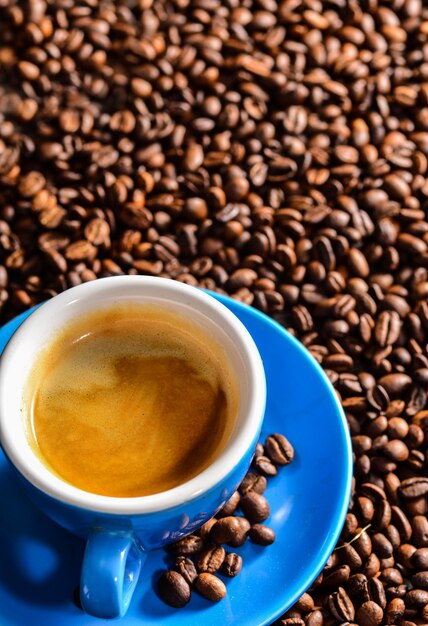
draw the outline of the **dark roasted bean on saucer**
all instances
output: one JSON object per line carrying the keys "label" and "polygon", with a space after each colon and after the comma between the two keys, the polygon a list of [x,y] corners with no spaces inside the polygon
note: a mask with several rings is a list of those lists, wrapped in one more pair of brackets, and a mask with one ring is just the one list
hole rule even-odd
{"label": "dark roasted bean on saucer", "polygon": [[238,491],[235,491],[230,498],[222,508],[216,515],[217,518],[230,516],[233,515],[239,505],[240,499],[240,495]]}
{"label": "dark roasted bean on saucer", "polygon": [[294,457],[294,451],[293,447],[287,439],[282,434],[272,434],[266,439],[264,447],[266,454],[271,460],[274,463],[281,466],[290,464]]}
{"label": "dark roasted bean on saucer", "polygon": [[243,480],[239,488],[240,492],[244,495],[249,491],[255,491],[256,493],[263,494],[266,488],[267,484],[266,477],[255,472],[250,471],[246,475]]}
{"label": "dark roasted bean on saucer", "polygon": [[163,601],[175,608],[182,608],[189,602],[191,594],[189,585],[181,574],[172,570],[169,570],[162,575],[158,584],[158,592]]}
{"label": "dark roasted bean on saucer", "polygon": [[226,556],[221,569],[221,573],[226,576],[230,577],[234,577],[239,574],[242,568],[242,557],[235,553],[230,553],[226,555]]}
{"label": "dark roasted bean on saucer", "polygon": [[250,490],[246,495],[242,497],[240,505],[243,512],[250,522],[257,523],[264,521],[270,516],[270,508],[268,502],[264,496]]}
{"label": "dark roasted bean on saucer", "polygon": [[200,527],[197,531],[203,542],[208,542],[210,533],[213,526],[217,521],[217,518],[213,517]]}
{"label": "dark roasted bean on saucer", "polygon": [[226,544],[232,547],[239,547],[243,545],[246,541],[250,527],[250,523],[247,518],[239,516],[234,517],[238,522],[238,530],[233,536]]}
{"label": "dark roasted bean on saucer", "polygon": [[221,567],[225,558],[226,554],[224,548],[221,546],[214,546],[212,547],[208,547],[203,549],[199,556],[197,563],[197,569],[199,573],[203,572],[214,573],[218,571]]}
{"label": "dark roasted bean on saucer", "polygon": [[212,574],[208,573],[200,573],[195,582],[195,587],[198,592],[207,599],[213,602],[217,602],[224,598],[226,594],[226,588],[223,582],[217,577]]}
{"label": "dark roasted bean on saucer", "polygon": [[255,543],[259,545],[266,546],[271,545],[275,540],[276,536],[274,531],[270,527],[257,523],[252,526],[248,533],[251,540]]}
{"label": "dark roasted bean on saucer", "polygon": [[219,519],[212,527],[209,536],[211,541],[219,544],[223,544],[228,543],[241,533],[241,524],[239,520],[236,516],[230,516]]}
{"label": "dark roasted bean on saucer", "polygon": [[182,575],[191,588],[197,576],[197,571],[195,566],[193,562],[190,558],[183,556],[177,556],[175,563],[175,567],[178,573]]}
{"label": "dark roasted bean on saucer", "polygon": [[277,468],[271,461],[267,456],[261,456],[256,459],[253,464],[257,471],[267,477],[271,477],[276,476],[278,472]]}
{"label": "dark roasted bean on saucer", "polygon": [[203,542],[201,538],[195,535],[188,535],[182,539],[172,544],[171,545],[171,549],[175,554],[180,555],[192,555],[197,553],[201,550],[203,546]]}
{"label": "dark roasted bean on saucer", "polygon": [[258,442],[256,446],[255,452],[253,458],[256,459],[259,457],[264,455],[264,448],[260,441]]}

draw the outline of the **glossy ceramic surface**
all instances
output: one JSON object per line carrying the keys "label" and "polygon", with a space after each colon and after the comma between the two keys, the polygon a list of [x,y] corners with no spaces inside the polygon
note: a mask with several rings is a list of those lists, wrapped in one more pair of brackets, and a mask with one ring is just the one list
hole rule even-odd
{"label": "glossy ceramic surface", "polygon": [[[0,436],[2,449],[17,471],[30,498],[42,511],[66,529],[88,540],[83,561],[79,598],[86,613],[101,618],[116,618],[125,615],[138,580],[142,561],[147,551],[161,547],[185,536],[213,517],[238,487],[249,467],[261,429],[266,406],[266,384],[262,360],[253,339],[241,321],[223,304],[202,290],[170,279],[142,276],[120,276],[91,281],[65,291],[36,309],[16,331],[3,351],[0,366]],[[142,497],[116,498],[86,492],[62,480],[45,466],[29,444],[22,418],[22,402],[27,377],[42,350],[68,322],[94,311],[116,306],[122,302],[164,307],[192,322],[225,351],[232,372],[235,377],[240,400],[232,431],[223,449],[207,468],[187,481],[168,490]]]}
{"label": "glossy ceramic surface", "polygon": [[[269,623],[296,600],[317,575],[334,546],[345,517],[351,482],[351,448],[345,420],[334,391],[320,368],[303,347],[279,326],[258,312],[226,298],[216,296],[240,318],[252,335],[262,356],[266,372],[268,391],[267,410],[262,437],[274,431],[285,433],[296,447],[296,457],[292,465],[281,470],[280,475],[269,482],[267,493],[273,514],[269,523],[277,533],[277,542],[269,548],[261,548],[248,542],[239,551],[244,559],[244,569],[238,577],[227,582],[229,596],[219,604],[213,605],[194,594],[188,606],[178,611],[165,606],[153,591],[160,573],[170,562],[165,551],[155,551],[149,555],[128,612],[120,623],[124,626],[139,626],[156,623],[174,626],[232,624],[243,626],[259,626]],[[0,461],[0,488],[3,498],[0,517],[0,622],[2,626],[26,626],[33,622],[41,626],[89,626],[108,622],[85,615],[74,606],[72,599],[73,590],[78,584],[85,543],[49,520],[28,501],[14,473],[2,455]],[[4,347],[13,332],[25,318],[24,314],[0,330],[0,350]]]}

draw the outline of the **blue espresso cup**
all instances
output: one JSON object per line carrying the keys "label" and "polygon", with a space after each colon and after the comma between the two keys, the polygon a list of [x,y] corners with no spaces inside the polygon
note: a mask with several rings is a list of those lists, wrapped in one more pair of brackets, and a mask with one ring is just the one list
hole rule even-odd
{"label": "blue espresso cup", "polygon": [[[93,281],[73,288],[48,301],[28,317],[15,333],[4,350],[0,363],[0,434],[3,450],[17,472],[29,496],[38,507],[59,524],[87,540],[82,569],[80,590],[82,606],[87,613],[102,618],[123,617],[129,605],[147,552],[175,541],[194,531],[213,516],[225,503],[236,489],[249,467],[260,432],[265,409],[266,385],[262,361],[254,341],[242,323],[227,308],[203,291],[168,279],[137,276],[122,276]],[[45,466],[30,445],[26,430],[24,399],[26,383],[40,352],[69,322],[89,313],[126,302],[156,305],[183,316],[207,333],[223,350],[238,383],[239,409],[231,434],[224,448],[210,466],[188,481],[167,491],[143,497],[110,497],[83,491],[64,481]]]}

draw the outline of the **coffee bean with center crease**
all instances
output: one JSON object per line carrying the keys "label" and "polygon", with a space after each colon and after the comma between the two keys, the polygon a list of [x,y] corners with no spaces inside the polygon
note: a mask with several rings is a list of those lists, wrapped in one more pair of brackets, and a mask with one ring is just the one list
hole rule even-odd
{"label": "coffee bean with center crease", "polygon": [[250,491],[255,491],[256,493],[263,494],[266,488],[267,484],[266,477],[254,472],[249,471],[246,475],[241,483],[239,487],[240,492],[244,495]]}
{"label": "coffee bean with center crease", "polygon": [[276,464],[281,466],[290,464],[294,457],[294,449],[287,439],[282,434],[273,434],[267,438],[264,446],[268,457]]}
{"label": "coffee bean with center crease", "polygon": [[221,570],[222,574],[229,577],[234,577],[238,575],[242,568],[242,557],[235,553],[230,553],[226,555],[226,556],[223,562]]}
{"label": "coffee bean with center crease", "polygon": [[176,608],[182,608],[189,602],[191,594],[189,584],[182,575],[177,572],[171,570],[164,573],[161,577],[158,584],[158,589],[160,597],[169,605]]}
{"label": "coffee bean with center crease", "polygon": [[278,471],[275,465],[271,461],[269,457],[265,456],[260,456],[255,459],[256,460],[252,463],[259,473],[267,477],[277,476]]}
{"label": "coffee bean with center crease", "polygon": [[328,604],[330,611],[337,620],[341,622],[346,621],[353,621],[355,615],[355,611],[354,606],[351,600],[346,592],[343,588],[339,587],[338,591],[331,594],[328,599]]}
{"label": "coffee bean with center crease", "polygon": [[171,549],[175,554],[180,555],[191,555],[195,554],[201,550],[203,546],[203,542],[201,538],[195,535],[189,535],[171,545]]}
{"label": "coffee bean with center crease", "polygon": [[422,477],[414,477],[403,480],[399,488],[399,492],[402,497],[406,499],[411,499],[420,497],[428,494],[428,478],[420,476]]}
{"label": "coffee bean with center crease", "polygon": [[178,573],[185,579],[189,586],[193,586],[192,585],[197,576],[197,571],[193,562],[190,558],[183,556],[178,556],[175,563],[175,567]]}
{"label": "coffee bean with center crease", "polygon": [[215,547],[209,547],[204,549],[201,553],[198,559],[197,564],[197,568],[198,572],[203,572],[214,573],[220,569],[223,563],[226,554],[224,548],[221,546],[217,546]]}

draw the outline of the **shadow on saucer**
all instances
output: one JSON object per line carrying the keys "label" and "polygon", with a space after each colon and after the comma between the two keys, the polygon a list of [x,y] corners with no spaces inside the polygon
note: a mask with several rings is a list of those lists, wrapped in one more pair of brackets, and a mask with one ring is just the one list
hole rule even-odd
{"label": "shadow on saucer", "polygon": [[83,557],[84,543],[60,527],[43,514],[27,499],[14,472],[6,462],[0,465],[0,492],[2,496],[2,505],[0,509],[0,588],[5,588],[22,602],[40,607],[70,603],[74,589],[79,581],[81,563]]}

